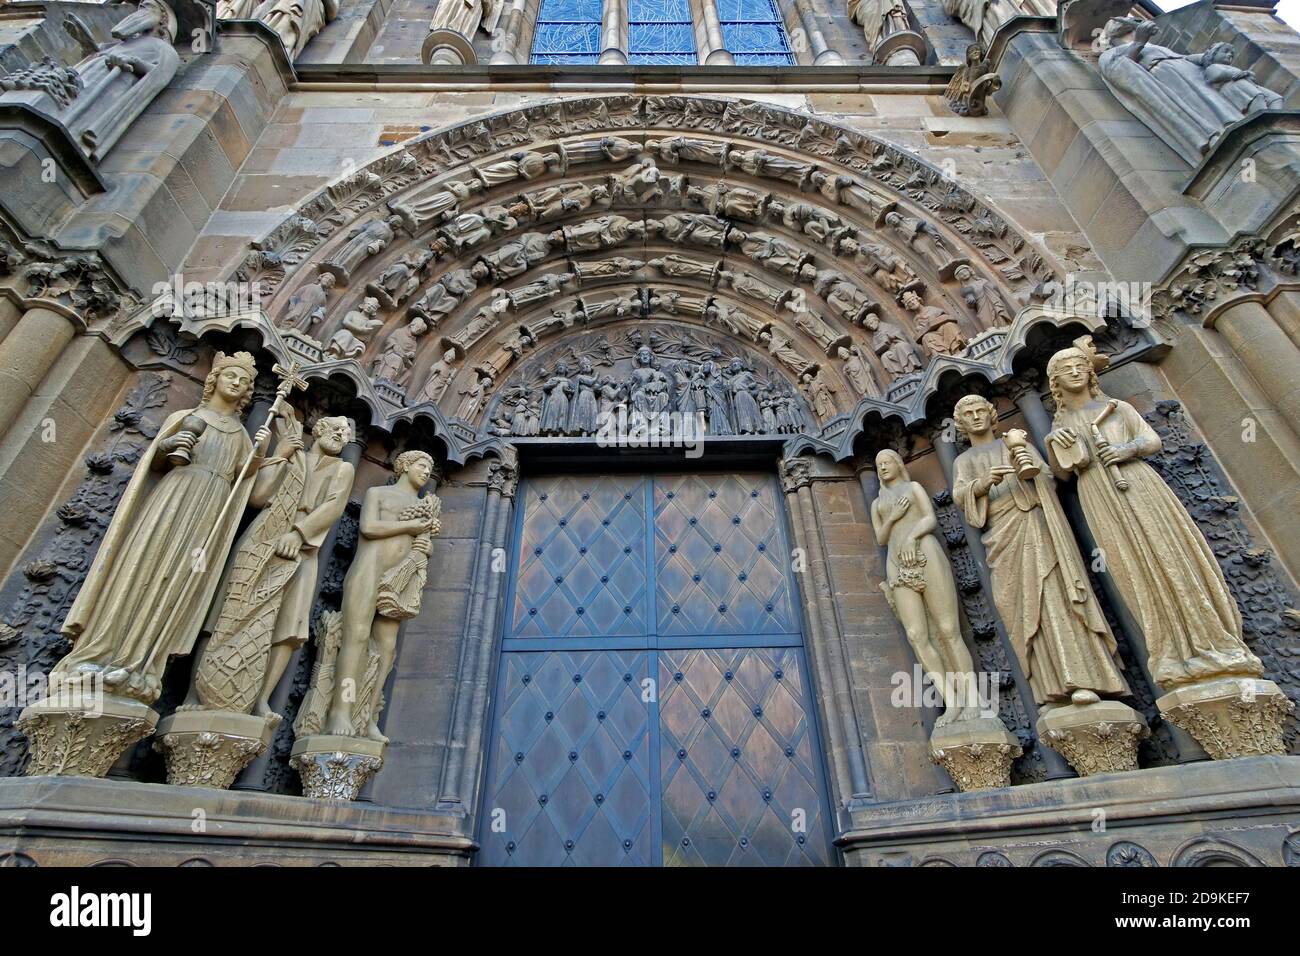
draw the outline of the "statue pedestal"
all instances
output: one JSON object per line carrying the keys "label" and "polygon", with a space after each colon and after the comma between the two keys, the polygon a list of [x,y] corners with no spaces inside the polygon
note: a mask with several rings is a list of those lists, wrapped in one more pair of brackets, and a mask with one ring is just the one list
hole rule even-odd
{"label": "statue pedestal", "polygon": [[14,726],[30,740],[31,757],[26,773],[30,776],[63,775],[103,777],[127,749],[150,734],[158,720],[158,714],[146,705],[136,700],[102,692],[86,700],[79,700],[71,707],[66,701],[66,695],[56,695],[24,709]]}
{"label": "statue pedestal", "polygon": [[154,748],[165,756],[168,784],[180,786],[199,786],[228,789],[236,777],[251,760],[265,751],[279,722],[277,717],[262,717],[226,711],[199,709],[179,711],[159,723]]}
{"label": "statue pedestal", "polygon": [[1179,687],[1157,699],[1156,705],[1167,720],[1190,733],[1214,760],[1285,753],[1283,738],[1283,722],[1294,706],[1274,682],[1262,679],[1230,677]]}
{"label": "statue pedestal", "polygon": [[323,734],[304,737],[297,740],[291,752],[290,765],[300,773],[304,796],[322,800],[355,801],[364,785],[382,768],[385,743],[364,738]]}
{"label": "statue pedestal", "polygon": [[1023,752],[1015,736],[1010,733],[999,719],[994,717],[982,717],[957,722],[935,729],[930,741],[931,756],[952,778],[962,792],[1010,787],[1010,763]]}
{"label": "statue pedestal", "polygon": [[470,40],[455,30],[440,28],[431,30],[422,43],[421,57],[424,64],[437,65],[472,65],[478,62]]}
{"label": "statue pedestal", "polygon": [[1141,716],[1129,706],[1114,700],[1102,700],[1089,704],[1071,704],[1053,708],[1042,713],[1036,727],[1039,738],[1064,756],[1074,770],[1081,776],[1138,770],[1137,753],[1138,744],[1149,732]]}

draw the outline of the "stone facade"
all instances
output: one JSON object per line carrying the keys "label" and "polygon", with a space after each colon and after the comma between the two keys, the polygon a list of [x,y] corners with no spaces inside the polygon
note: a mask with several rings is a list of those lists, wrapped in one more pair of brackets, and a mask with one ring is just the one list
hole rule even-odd
{"label": "stone facade", "polygon": [[[1300,595],[1300,304],[1294,32],[1266,10],[1202,1],[1167,15],[1147,3],[776,0],[771,28],[783,47],[755,53],[713,0],[683,2],[691,48],[665,64],[638,53],[637,16],[608,1],[570,52],[549,48],[547,0],[261,3],[152,0],[125,7],[23,0],[0,12],[0,668],[16,689],[1,721],[0,852],[23,864],[469,863],[601,858],[595,829],[553,834],[553,855],[529,856],[532,837],[564,800],[606,804],[597,751],[641,653],[666,685],[640,701],[668,733],[701,661],[731,659],[699,716],[726,721],[733,688],[810,789],[798,798],[756,770],[745,798],[816,820],[822,834],[779,822],[779,839],[731,821],[734,848],[708,845],[691,829],[723,792],[685,735],[675,760],[699,775],[690,797],[648,768],[666,822],[647,862],[835,862],[847,865],[1297,865]],[[529,550],[570,538],[574,549],[644,545],[662,610],[715,568],[707,550],[679,568],[666,550],[729,494],[723,475],[741,474],[789,550],[790,621],[737,644],[723,617],[673,643],[670,617],[626,637],[617,624],[641,598],[592,585],[528,636]],[[1128,566],[1111,565],[1091,479],[1104,474],[1185,515],[1186,592],[1224,612],[1224,633],[1178,657]],[[992,519],[977,512],[1014,485],[1022,511],[1048,524],[1066,585],[1043,585],[1043,612],[1021,613]],[[1012,464],[972,493],[966,469],[986,440],[956,409],[971,393],[988,400],[989,427]],[[711,540],[747,581],[766,560],[736,506]],[[582,504],[630,474],[646,479],[641,528],[619,525],[620,493],[603,513]],[[1059,429],[1086,397],[1114,404],[1079,441],[1095,458],[1073,466]],[[782,738],[773,703],[797,676],[800,737]],[[625,433],[663,418],[702,458]],[[688,526],[672,526],[668,475],[698,489]],[[1088,618],[1056,651],[1059,681],[1044,676],[1044,642],[1074,614]],[[540,488],[574,475],[572,513],[535,507]],[[922,681],[922,674],[978,684],[980,704]],[[1168,95],[1201,105],[1180,124],[1155,116]],[[778,612],[744,587],[717,610]],[[566,741],[511,738],[512,712]],[[1091,385],[1070,394],[1059,367],[1087,360]],[[189,525],[157,516],[165,494],[194,508]],[[528,775],[530,807],[512,802],[511,772]],[[132,574],[163,582],[143,597],[120,583]],[[1168,670],[1202,658],[1218,661],[1182,681]],[[601,653],[620,662],[601,698]],[[627,638],[616,652],[591,644],[603,631]],[[1070,658],[1081,633],[1105,649]],[[553,687],[543,658],[570,668]],[[580,697],[594,730],[574,730]],[[729,760],[762,763],[737,742]],[[633,742],[614,765],[640,765]]]}

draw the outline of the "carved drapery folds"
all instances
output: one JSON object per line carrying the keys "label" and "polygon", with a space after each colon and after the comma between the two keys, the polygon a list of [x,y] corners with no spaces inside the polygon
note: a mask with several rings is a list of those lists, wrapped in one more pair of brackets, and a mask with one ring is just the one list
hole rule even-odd
{"label": "carved drapery folds", "polygon": [[501,16],[505,5],[505,0],[438,0],[430,24],[429,32],[422,45],[421,58],[424,63],[448,65],[473,64],[478,61],[473,48],[474,35],[481,28],[490,33]]}
{"label": "carved drapery folds", "polygon": [[848,9],[850,19],[862,26],[867,45],[876,64],[895,66],[915,66],[925,62],[928,54],[928,44],[923,34],[917,29],[914,17],[904,0],[849,0]]}
{"label": "carved drapery folds", "polygon": [[544,351],[550,338],[625,319],[651,316],[709,328],[724,340],[723,357],[757,352],[809,408],[803,431],[844,436],[843,413],[893,410],[909,422],[924,416],[924,401],[945,363],[975,364],[988,379],[1003,377],[1032,324],[1061,319],[1035,307],[1039,288],[1054,275],[1048,262],[998,215],[937,171],[882,143],[768,106],[686,97],[623,96],[544,104],[467,124],[411,143],[325,189],[257,244],[236,275],[264,289],[264,307],[280,329],[274,343],[305,362],[307,377],[342,374],[353,380],[379,423],[421,415],[443,422],[457,443],[492,440],[503,386],[530,353]]}
{"label": "carved drapery folds", "polygon": [[0,84],[0,102],[27,105],[55,119],[91,161],[99,163],[154,98],[168,85],[180,66],[180,58],[173,45],[178,35],[178,21],[172,5],[162,0],[143,0],[135,10],[112,27],[112,40],[102,44],[96,42],[83,22],[72,14],[62,21],[65,30],[82,51],[83,59],[68,69],[48,60],[37,66],[7,76]]}
{"label": "carved drapery folds", "polygon": [[1252,73],[1232,66],[1233,50],[1229,43],[1216,43],[1204,52],[1187,55],[1151,42],[1159,28],[1154,22],[1119,16],[1107,22],[1104,33],[1108,48],[1100,55],[1098,66],[1104,82],[1117,99],[1137,118],[1192,166],[1196,166],[1229,126],[1260,110],[1280,108],[1283,97],[1257,83]]}

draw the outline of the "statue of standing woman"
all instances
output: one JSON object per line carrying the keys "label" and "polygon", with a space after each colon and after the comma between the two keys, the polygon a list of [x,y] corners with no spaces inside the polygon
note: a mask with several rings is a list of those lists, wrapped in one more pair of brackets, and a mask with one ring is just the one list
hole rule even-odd
{"label": "statue of standing woman", "polygon": [[[1162,451],[1162,441],[1131,404],[1108,397],[1100,387],[1096,369],[1104,364],[1086,338],[1052,356],[1046,368],[1057,410],[1047,444],[1051,464],[1060,477],[1077,476],[1077,489],[1086,519],[1109,574],[1145,637],[1151,677],[1168,693],[1157,702],[1169,718],[1187,729],[1216,757],[1282,751],[1280,721],[1289,704],[1272,682],[1255,679],[1264,673],[1261,662],[1243,643],[1241,615],[1211,548],[1170,488],[1144,459]],[[1239,699],[1276,723],[1276,734],[1264,730],[1252,735],[1243,724],[1224,740],[1222,722],[1214,735],[1205,721],[1230,718],[1220,705]]]}

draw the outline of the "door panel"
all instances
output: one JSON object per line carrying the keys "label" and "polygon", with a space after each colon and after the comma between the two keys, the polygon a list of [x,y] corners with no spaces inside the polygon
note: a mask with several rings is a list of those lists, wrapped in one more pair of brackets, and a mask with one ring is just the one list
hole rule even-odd
{"label": "door panel", "polygon": [[497,715],[479,858],[487,865],[564,866],[657,865],[658,849],[653,826],[658,797],[652,800],[652,711],[642,700],[643,681],[649,676],[649,653],[642,651],[555,652],[502,654]]}
{"label": "door panel", "polygon": [[579,476],[557,476],[527,481],[522,489],[523,515],[516,553],[516,571],[509,638],[631,637],[647,634],[646,478],[610,476],[595,480]]}
{"label": "door panel", "polygon": [[802,650],[801,621],[777,486],[771,474],[692,474],[681,475],[532,477],[521,484],[509,590],[479,837],[479,861],[488,865],[765,865],[824,865],[832,862],[822,769]]}
{"label": "door panel", "polygon": [[801,651],[793,648],[671,650],[659,653],[660,713],[660,765],[664,865],[827,865],[829,844],[823,808],[820,763],[807,704]]}
{"label": "door panel", "polygon": [[658,633],[661,637],[796,634],[800,629],[787,575],[789,559],[773,481],[769,475],[694,475],[656,476],[654,486],[655,574]]}

